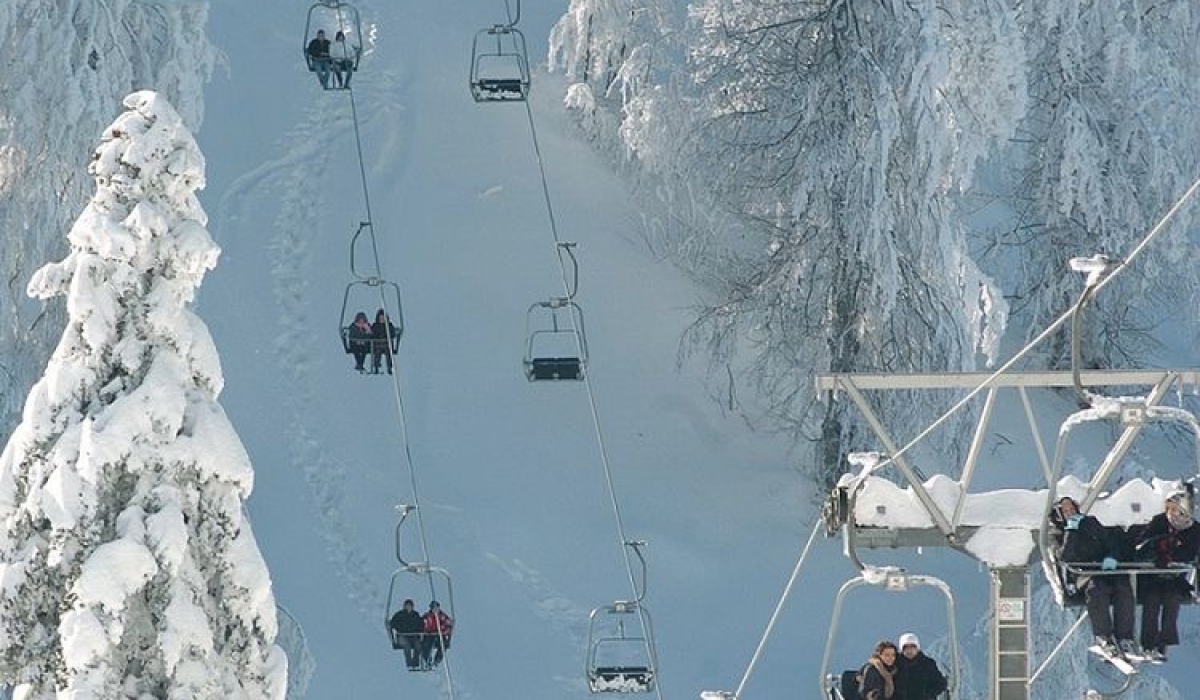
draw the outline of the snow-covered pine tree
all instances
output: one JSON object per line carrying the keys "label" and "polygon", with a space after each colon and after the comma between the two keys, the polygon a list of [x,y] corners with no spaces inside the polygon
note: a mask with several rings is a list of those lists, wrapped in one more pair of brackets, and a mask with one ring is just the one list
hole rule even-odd
{"label": "snow-covered pine tree", "polygon": [[46,306],[30,302],[24,291],[31,262],[59,258],[67,252],[63,231],[89,199],[92,186],[83,169],[95,135],[112,119],[111,105],[129,92],[131,85],[153,85],[172,102],[188,124],[195,128],[203,121],[203,87],[219,55],[206,36],[208,3],[167,0],[96,0],[88,2],[46,2],[42,0],[6,0],[0,4],[0,45],[9,47],[0,76],[3,116],[0,120],[0,229],[5,233],[0,249],[0,442],[8,438],[20,419],[21,403],[49,357],[66,316],[60,305]]}
{"label": "snow-covered pine tree", "polygon": [[69,322],[44,374],[27,398],[22,421],[0,457],[0,680],[15,687],[14,697],[29,700],[64,697],[82,700],[125,698],[282,698],[286,690],[286,659],[274,640],[278,625],[270,581],[242,505],[254,482],[249,458],[217,400],[223,382],[218,356],[204,323],[187,308],[206,271],[214,267],[219,251],[205,228],[206,216],[194,194],[204,183],[204,158],[174,108],[155,92],[141,91],[123,100],[128,110],[107,128],[88,168],[97,191],[69,233],[70,252],[63,261],[40,268],[29,284],[29,294],[43,299],[65,295]]}

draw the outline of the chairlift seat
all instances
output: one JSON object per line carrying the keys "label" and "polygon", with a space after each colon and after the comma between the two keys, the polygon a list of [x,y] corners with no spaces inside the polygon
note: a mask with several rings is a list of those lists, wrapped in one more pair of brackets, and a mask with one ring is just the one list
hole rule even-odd
{"label": "chairlift seat", "polygon": [[580,357],[539,357],[530,359],[526,364],[526,371],[527,377],[530,381],[539,380],[583,380],[583,367]]}
{"label": "chairlift seat", "polygon": [[529,85],[519,78],[480,78],[473,85],[473,95],[477,101],[520,101],[526,99]]}
{"label": "chairlift seat", "polygon": [[593,669],[589,676],[589,684],[592,692],[647,692],[653,687],[654,673],[646,666],[600,666]]}

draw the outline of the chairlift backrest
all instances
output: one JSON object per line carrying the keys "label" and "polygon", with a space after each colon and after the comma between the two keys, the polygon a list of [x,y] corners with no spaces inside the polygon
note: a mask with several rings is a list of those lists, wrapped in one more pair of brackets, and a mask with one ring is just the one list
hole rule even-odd
{"label": "chairlift backrest", "polygon": [[839,688],[841,700],[862,700],[859,690],[860,685],[861,671],[856,669],[849,669],[842,672],[840,677]]}

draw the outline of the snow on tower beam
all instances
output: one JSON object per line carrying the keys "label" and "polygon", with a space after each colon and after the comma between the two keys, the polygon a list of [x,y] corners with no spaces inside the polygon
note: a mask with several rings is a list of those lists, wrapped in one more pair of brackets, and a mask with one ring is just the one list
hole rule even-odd
{"label": "snow on tower beam", "polygon": [[[949,546],[956,546],[936,527],[917,528],[913,527],[887,528],[872,526],[856,525],[847,531],[848,536],[853,538],[855,547],[872,549],[885,548],[915,548]],[[979,528],[975,526],[960,526],[955,532],[958,542],[964,542],[970,539]]]}
{"label": "snow on tower beam", "polygon": [[[1050,388],[1075,386],[1071,371],[1018,371],[999,374],[984,372],[911,374],[871,373],[854,374],[846,373],[818,374],[815,381],[817,391],[833,391],[852,385],[861,390],[939,389],[959,388],[974,389],[984,385],[999,387],[1045,387]],[[1200,369],[1181,368],[1177,369],[1129,370],[1089,370],[1080,372],[1081,385],[1092,387],[1154,385],[1166,379],[1200,391]]]}

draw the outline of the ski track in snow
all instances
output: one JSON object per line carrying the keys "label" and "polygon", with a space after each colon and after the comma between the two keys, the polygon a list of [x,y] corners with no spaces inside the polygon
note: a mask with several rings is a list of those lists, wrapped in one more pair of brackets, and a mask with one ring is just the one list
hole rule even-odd
{"label": "ski track in snow", "polygon": [[329,162],[326,134],[353,131],[348,105],[343,111],[309,107],[301,121],[290,130],[283,141],[289,155],[266,163],[236,179],[217,207],[222,229],[237,219],[254,195],[269,194],[279,197],[279,211],[273,223],[269,243],[271,258],[269,273],[274,298],[282,320],[274,342],[274,353],[281,372],[293,386],[286,399],[286,434],[290,443],[293,466],[303,475],[314,506],[328,558],[347,588],[347,596],[361,615],[373,624],[377,623],[378,584],[371,579],[369,557],[357,546],[358,538],[341,514],[347,510],[344,483],[347,472],[343,464],[322,447],[322,427],[309,427],[306,407],[321,400],[312,380],[314,361],[306,347],[303,330],[316,326],[304,301],[308,285],[305,272],[313,264],[306,236],[321,201],[321,188],[313,173],[324,172]]}
{"label": "ski track in snow", "polygon": [[[580,631],[578,620],[587,620],[590,610],[580,606],[561,593],[555,590],[539,572],[530,568],[518,559],[506,560],[495,554],[488,552],[486,557],[497,566],[516,584],[521,587],[537,616],[545,623],[543,628],[557,639],[561,639],[580,649],[586,648],[587,641]],[[553,676],[552,679],[562,687],[564,696],[580,692],[580,680],[578,676]]]}

